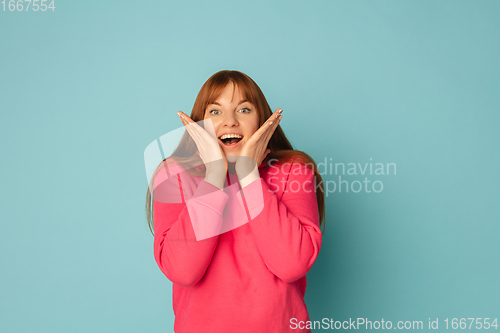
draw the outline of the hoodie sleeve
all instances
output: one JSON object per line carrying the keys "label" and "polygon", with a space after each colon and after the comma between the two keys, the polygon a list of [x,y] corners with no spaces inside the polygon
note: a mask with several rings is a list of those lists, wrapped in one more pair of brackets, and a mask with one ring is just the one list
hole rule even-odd
{"label": "hoodie sleeve", "polygon": [[293,282],[306,275],[319,254],[322,240],[322,235],[319,226],[319,215],[315,189],[316,189],[314,170],[305,164],[293,163],[290,168],[280,167],[286,174],[281,177],[270,177],[268,182],[271,187],[284,186],[283,196],[279,199],[276,194],[270,190],[268,184],[261,178],[254,181],[242,189],[238,194],[246,205],[247,212],[250,220],[249,224],[258,249],[268,269],[279,278],[287,282]]}
{"label": "hoodie sleeve", "polygon": [[201,181],[190,198],[186,198],[186,191],[182,189],[181,172],[173,175],[156,176],[153,200],[154,228],[154,256],[159,267],[169,280],[179,285],[186,286],[191,286],[197,283],[204,275],[210,263],[218,242],[220,230],[223,222],[222,216],[228,197],[226,193],[208,182]]}

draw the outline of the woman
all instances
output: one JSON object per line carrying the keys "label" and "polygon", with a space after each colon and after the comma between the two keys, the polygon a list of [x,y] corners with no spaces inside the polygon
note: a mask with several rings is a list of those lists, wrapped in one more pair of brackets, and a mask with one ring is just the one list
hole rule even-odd
{"label": "woman", "polygon": [[294,323],[308,321],[309,317],[305,303],[306,275],[320,251],[322,236],[320,228],[324,219],[324,202],[322,180],[315,163],[307,154],[293,149],[279,125],[282,116],[280,108],[273,114],[259,86],[249,77],[238,71],[220,71],[208,79],[199,92],[190,116],[181,112],[177,113],[187,130],[176,150],[159,167],[152,181],[154,189],[152,199],[149,189],[146,207],[149,225],[154,224],[154,255],[160,269],[173,283],[173,305],[175,316],[174,332],[311,332],[297,329]]}

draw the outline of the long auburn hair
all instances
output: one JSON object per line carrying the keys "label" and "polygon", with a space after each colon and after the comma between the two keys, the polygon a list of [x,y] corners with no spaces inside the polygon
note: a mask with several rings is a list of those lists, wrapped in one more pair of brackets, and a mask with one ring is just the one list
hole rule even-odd
{"label": "long auburn hair", "polygon": [[[190,117],[195,122],[203,120],[206,108],[215,102],[230,81],[241,90],[247,100],[255,106],[259,114],[259,127],[272,115],[272,111],[264,95],[258,85],[248,76],[242,72],[230,70],[222,70],[212,75],[202,86],[195,101]],[[315,184],[320,222],[320,228],[323,227],[323,234],[325,229],[325,214],[324,191],[322,179],[315,162],[308,154],[294,149],[286,137],[280,125],[278,125],[268,143],[268,148],[271,152],[266,157],[262,163],[273,165],[279,165],[292,160],[296,162],[303,163],[313,168],[315,175],[317,188]],[[174,160],[190,173],[197,176],[204,176],[205,172],[201,158],[196,154],[197,146],[186,130],[177,147],[169,158],[164,159],[160,166],[164,163]],[[154,213],[152,203],[153,197],[150,189],[154,188],[150,185],[147,190],[146,205],[146,215],[148,224],[152,234],[154,235]],[[202,165],[198,168],[193,168],[192,165]],[[154,183],[154,174],[150,181]]]}

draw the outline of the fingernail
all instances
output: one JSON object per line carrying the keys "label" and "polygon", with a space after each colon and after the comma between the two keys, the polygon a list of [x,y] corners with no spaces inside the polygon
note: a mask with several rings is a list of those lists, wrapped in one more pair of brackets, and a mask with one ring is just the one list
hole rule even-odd
{"label": "fingernail", "polygon": [[281,109],[277,112],[280,114],[284,111]]}
{"label": "fingernail", "polygon": [[183,118],[183,116],[180,110],[177,114],[180,118]]}

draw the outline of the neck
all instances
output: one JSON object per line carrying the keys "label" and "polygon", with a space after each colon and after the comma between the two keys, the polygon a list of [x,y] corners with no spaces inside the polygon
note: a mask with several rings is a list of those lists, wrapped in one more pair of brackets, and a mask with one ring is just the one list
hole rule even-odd
{"label": "neck", "polygon": [[237,173],[236,172],[235,169],[235,163],[233,162],[228,162],[228,173],[233,174]]}

